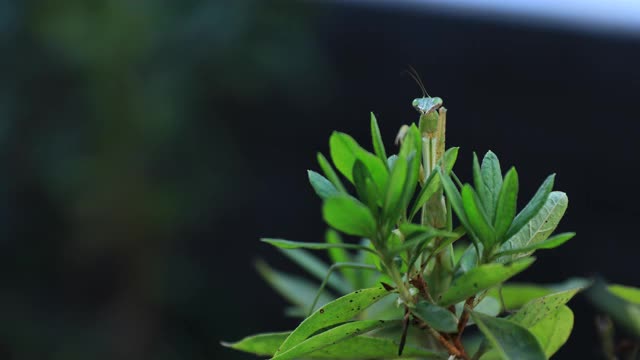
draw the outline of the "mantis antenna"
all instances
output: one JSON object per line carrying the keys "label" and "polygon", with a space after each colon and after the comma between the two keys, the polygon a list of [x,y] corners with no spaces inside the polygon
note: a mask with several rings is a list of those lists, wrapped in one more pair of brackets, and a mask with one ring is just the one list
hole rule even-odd
{"label": "mantis antenna", "polygon": [[430,97],[423,83],[419,74],[415,68],[410,65],[409,66],[409,70],[406,71],[414,80],[419,86],[423,93],[423,97],[425,95],[428,97]]}

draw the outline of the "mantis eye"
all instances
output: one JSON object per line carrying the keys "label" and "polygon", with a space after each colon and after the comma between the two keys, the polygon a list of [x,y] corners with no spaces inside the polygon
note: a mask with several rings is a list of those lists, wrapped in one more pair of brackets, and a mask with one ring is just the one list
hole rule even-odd
{"label": "mantis eye", "polygon": [[416,107],[420,104],[419,103],[418,99],[414,99],[412,102],[412,106]]}

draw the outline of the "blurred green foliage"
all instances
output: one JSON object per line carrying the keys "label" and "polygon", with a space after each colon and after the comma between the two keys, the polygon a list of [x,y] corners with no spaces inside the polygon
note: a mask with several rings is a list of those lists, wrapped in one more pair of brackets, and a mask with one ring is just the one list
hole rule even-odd
{"label": "blurred green foliage", "polygon": [[[250,114],[235,119],[238,110],[260,103],[267,93],[304,101],[304,78],[323,76],[323,65],[306,22],[308,15],[305,6],[282,1],[124,0],[36,0],[0,2],[0,69],[0,143],[4,173],[0,180],[2,247],[0,302],[3,324],[0,328],[0,357],[15,359],[215,359],[223,326],[207,314],[215,304],[193,299],[213,298],[216,290],[203,265],[183,251],[189,233],[204,228],[222,214],[233,210],[247,198],[237,197],[231,203],[229,187],[241,187],[245,182],[247,160],[227,125],[235,121],[250,121]],[[172,318],[195,323],[193,331],[172,330]]]}

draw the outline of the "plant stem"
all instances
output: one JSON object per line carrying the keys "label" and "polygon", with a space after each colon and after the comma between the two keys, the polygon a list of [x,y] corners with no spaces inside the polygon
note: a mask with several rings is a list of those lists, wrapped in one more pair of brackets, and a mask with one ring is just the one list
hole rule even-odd
{"label": "plant stem", "polygon": [[444,347],[445,347],[450,354],[464,359],[469,360],[469,359],[465,352],[457,347],[449,341],[441,334],[437,331],[431,327],[425,322],[417,318],[416,318],[419,328],[425,330],[429,331],[434,338]]}
{"label": "plant stem", "polygon": [[396,285],[397,286],[400,297],[405,304],[412,304],[413,300],[411,295],[400,273],[391,260],[385,258],[383,261],[384,266],[388,269],[389,275]]}
{"label": "plant stem", "polygon": [[463,308],[463,312],[460,318],[458,323],[457,334],[454,340],[454,343],[458,348],[463,349],[463,346],[461,340],[462,335],[465,328],[468,322],[470,315],[469,308],[473,308],[475,296],[472,296],[465,301],[465,305]]}

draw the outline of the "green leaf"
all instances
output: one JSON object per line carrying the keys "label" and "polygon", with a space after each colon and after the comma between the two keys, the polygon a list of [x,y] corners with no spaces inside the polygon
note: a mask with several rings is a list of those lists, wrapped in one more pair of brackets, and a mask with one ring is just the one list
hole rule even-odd
{"label": "green leaf", "polygon": [[508,264],[493,263],[478,266],[470,270],[453,281],[447,290],[438,300],[438,304],[442,306],[448,306],[464,300],[480,292],[503,282],[524,270],[533,263],[534,258],[527,258]]}
{"label": "green leaf", "polygon": [[525,253],[529,254],[535,250],[544,249],[552,249],[557,247],[563,244],[575,236],[575,233],[564,233],[556,235],[540,242],[529,245],[522,248],[512,249],[506,251],[502,251],[495,254],[493,258],[498,258],[502,256],[512,255],[516,254]]}
{"label": "green leaf", "polygon": [[495,237],[500,244],[506,240],[504,237],[508,230],[516,214],[517,198],[519,184],[518,183],[518,175],[515,168],[511,168],[505,176],[501,190],[498,197],[495,220],[494,219]]}
{"label": "green leaf", "polygon": [[[528,302],[534,299],[550,294],[553,290],[539,285],[520,283],[508,283],[501,286],[502,300],[503,298],[505,309],[502,311],[508,311],[520,308]],[[496,287],[489,290],[488,295],[498,299],[500,299],[499,289]]]}
{"label": "green leaf", "polygon": [[446,195],[452,207],[459,219],[462,225],[466,228],[471,240],[473,241],[475,246],[477,247],[479,241],[468,220],[464,207],[462,197],[460,193],[449,176],[444,174],[442,170],[439,170],[439,176],[442,182],[443,188]]}
{"label": "green leaf", "polygon": [[[291,303],[300,307],[307,309],[311,306],[316,296],[318,285],[312,283],[302,278],[274,270],[263,261],[257,261],[255,265],[259,273],[277,292]],[[334,299],[327,292],[323,292],[318,303],[321,305],[328,303]]]}
{"label": "green leaf", "polygon": [[536,338],[538,342],[541,346],[547,358],[549,358],[557,352],[567,341],[571,333],[574,322],[574,314],[565,304],[554,312],[534,325],[529,330]]}
{"label": "green leaf", "polygon": [[286,338],[291,332],[276,332],[274,333],[264,333],[246,337],[234,343],[220,342],[223,346],[237,350],[255,354],[259,356],[271,356],[276,352],[278,347]]}
{"label": "green leaf", "polygon": [[486,296],[483,300],[474,307],[474,311],[487,315],[492,316],[498,316],[501,311],[501,305],[499,301],[495,298],[490,296]]}
{"label": "green leaf", "polygon": [[418,212],[427,201],[439,190],[441,186],[441,182],[439,173],[437,170],[432,172],[425,182],[416,199],[409,213],[410,215],[410,219],[413,219]]}
{"label": "green leaf", "polygon": [[457,266],[462,274],[469,272],[471,269],[475,268],[478,264],[478,257],[477,252],[475,246],[472,244],[465,249],[456,266]]}
{"label": "green leaf", "polygon": [[458,156],[459,148],[460,147],[451,147],[444,152],[443,159],[444,167],[447,174],[450,174],[456,162]]}
{"label": "green leaf", "polygon": [[[514,235],[510,238],[499,248],[499,252],[503,252],[527,247],[540,242],[548,238],[551,233],[555,230],[565,212],[568,205],[568,199],[565,193],[555,191],[550,193],[544,205],[532,219]],[[512,255],[509,259],[515,259],[520,257],[527,256],[531,252],[522,254]]]}
{"label": "green leaf", "polygon": [[[421,230],[412,233],[406,237],[405,242],[398,246],[390,249],[389,248],[388,255],[394,255],[411,248],[416,247],[420,249],[427,243],[437,237],[458,239],[461,235],[458,233],[445,231],[432,228],[424,226],[420,226],[423,228]],[[401,226],[401,231],[402,231],[405,226]]]}
{"label": "green leaf", "polygon": [[376,229],[376,222],[371,212],[368,207],[364,205],[356,199],[348,195],[339,195],[327,199],[323,206],[323,217],[328,224],[338,230],[347,234],[371,238],[375,235]]}
{"label": "green leaf", "polygon": [[[418,212],[422,207],[441,187],[441,181],[439,173],[442,163],[437,165],[433,172],[432,172],[426,180],[413,204],[409,213],[410,215],[410,219],[413,219]],[[444,162],[444,167],[446,174],[450,173],[456,161],[459,148],[454,147],[448,149],[443,156],[442,162]]]}
{"label": "green leaf", "polygon": [[[346,339],[335,344],[307,354],[304,357],[308,359],[329,359],[352,360],[379,358],[389,358],[398,359],[403,358],[442,359],[447,357],[441,353],[438,353],[425,349],[409,345],[405,346],[402,356],[397,356],[398,348],[398,344],[391,339],[365,336],[364,335]],[[278,347],[290,333],[288,332],[282,332],[280,333],[266,333],[247,337],[235,343],[230,343],[222,342],[222,345],[237,350],[255,354],[261,356],[272,356],[276,351]]]}
{"label": "green leaf", "polygon": [[630,302],[610,292],[603,280],[597,278],[593,285],[584,292],[592,304],[605,313],[618,325],[624,328],[634,336],[640,338],[640,305],[634,302]]}
{"label": "green leaf", "polygon": [[397,160],[398,156],[396,155],[391,155],[387,160],[387,166],[389,169],[393,168],[394,165]]}
{"label": "green leaf", "polygon": [[[365,336],[358,336],[343,340],[333,345],[309,353],[306,357],[312,359],[329,359],[362,360],[375,358],[378,359],[402,359],[418,357],[422,359],[441,359],[445,357],[442,354],[414,346],[406,345],[402,354],[402,356],[398,356],[398,344],[391,339]],[[222,345],[233,349],[250,353],[260,356],[272,356],[290,333],[291,332],[281,332],[279,333],[269,333],[249,336],[235,343],[230,343],[222,342]]]}
{"label": "green leaf", "polygon": [[444,238],[437,247],[430,251],[430,256],[435,256],[442,251],[448,247],[456,241],[462,238],[466,233],[463,227],[459,227],[452,232],[445,234],[441,234],[440,236],[444,236]]}
{"label": "green leaf", "polygon": [[481,169],[480,169],[482,181],[481,186],[476,183],[476,188],[485,210],[488,216],[488,220],[491,224],[494,222],[499,195],[502,187],[503,179],[499,161],[496,155],[492,152],[488,151],[483,159]]}
{"label": "green leaf", "polygon": [[435,330],[446,333],[453,333],[457,332],[457,327],[458,321],[455,315],[445,308],[424,301],[417,304],[414,311],[414,314],[431,326]]}
{"label": "green leaf", "polygon": [[352,174],[353,172],[354,183],[358,196],[363,203],[366,204],[374,214],[377,210],[377,204],[382,202],[379,192],[374,183],[370,173],[362,161],[356,160],[353,167]]}
{"label": "green leaf", "polygon": [[629,302],[634,303],[640,305],[640,289],[638,288],[627,286],[616,284],[612,284],[614,285],[609,285],[608,290],[613,294]]}
{"label": "green leaf", "polygon": [[388,172],[387,165],[379,158],[373,154],[365,150],[350,136],[346,134],[338,132],[334,132],[330,138],[330,149],[331,157],[337,169],[348,179],[354,184],[354,180],[352,172],[355,161],[358,160],[362,161],[371,174],[378,189],[386,189],[388,178]]}
{"label": "green leaf", "polygon": [[[329,271],[329,266],[325,263],[305,250],[301,249],[278,249],[287,257],[319,280],[324,280]],[[347,293],[351,290],[351,286],[340,276],[337,274],[328,278],[327,282],[329,286],[341,293]]]}
{"label": "green leaf", "polygon": [[377,120],[374,114],[371,111],[371,118],[370,122],[372,141],[374,149],[375,154],[382,160],[384,164],[387,164],[387,157],[383,141],[381,135]]}
{"label": "green leaf", "polygon": [[342,243],[335,242],[337,243],[323,243],[301,242],[291,241],[282,239],[262,238],[261,241],[277,247],[283,249],[297,249],[302,248],[312,250],[320,250],[343,249],[349,249],[369,251],[375,254],[375,250],[365,246],[353,244]]}
{"label": "green leaf", "polygon": [[366,336],[360,336],[348,339],[336,344],[308,354],[306,357],[310,359],[340,359],[344,360],[379,359],[402,359],[406,358],[435,359],[446,359],[446,355],[442,353],[438,353],[430,350],[409,345],[405,345],[402,356],[398,356],[398,344],[394,340],[382,338],[377,338]]}
{"label": "green leaf", "polygon": [[379,320],[364,320],[360,321],[349,322],[335,327],[311,337],[284,351],[284,347],[288,340],[296,332],[294,331],[280,347],[280,351],[275,354],[271,360],[283,360],[296,359],[308,354],[336,344],[347,339],[352,338],[384,326],[387,327],[398,322]]}
{"label": "green leaf", "polygon": [[553,313],[568,302],[581,289],[579,288],[554,293],[532,300],[524,305],[519,311],[509,317],[509,320],[528,328],[532,327],[540,321]]}
{"label": "green leaf", "polygon": [[342,183],[342,182],[325,156],[321,153],[317,153],[317,160],[326,177],[334,186],[338,190],[343,193],[347,193],[346,189]]}
{"label": "green leaf", "polygon": [[472,228],[467,230],[472,230],[480,239],[480,240],[486,248],[491,248],[495,241],[495,231],[489,223],[489,219],[480,204],[480,199],[470,185],[466,184],[462,189],[462,199],[465,213],[466,213],[468,221]]}
{"label": "green leaf", "polygon": [[328,197],[333,196],[339,193],[335,186],[327,179],[318,173],[310,170],[308,170],[308,175],[309,181],[314,189],[316,193],[320,198],[325,199]]}
{"label": "green leaf", "polygon": [[[329,257],[333,263],[347,263],[352,262],[352,258],[346,249],[351,248],[356,248],[361,250],[370,251],[371,248],[359,245],[347,244],[344,243],[338,232],[330,229],[326,233],[325,238],[326,244],[332,246],[328,251]],[[352,286],[352,290],[357,288],[358,280],[358,276],[355,270],[350,268],[342,268],[339,270]]]}
{"label": "green leaf", "polygon": [[534,335],[525,328],[515,323],[508,320],[493,317],[472,311],[470,315],[480,330],[486,337],[496,350],[502,359],[509,360],[513,359],[522,360],[547,360],[544,352]]}
{"label": "green leaf", "polygon": [[280,353],[287,351],[300,343],[316,332],[320,330],[343,322],[348,321],[365,309],[390,293],[381,286],[355,291],[329,303],[317,310],[300,324],[283,343],[280,349]]}
{"label": "green leaf", "polygon": [[407,179],[408,164],[406,158],[401,155],[395,163],[390,175],[386,192],[383,209],[384,218],[394,223],[400,215],[400,207],[405,184]]}
{"label": "green leaf", "polygon": [[474,184],[475,188],[479,191],[486,191],[486,187],[483,179],[480,164],[476,153],[474,151],[473,156],[473,164],[472,169]]}
{"label": "green leaf", "polygon": [[511,237],[521,230],[521,228],[527,224],[540,210],[545,204],[554,184],[555,174],[552,174],[546,178],[533,197],[521,212],[516,216],[505,237],[507,239]]}

